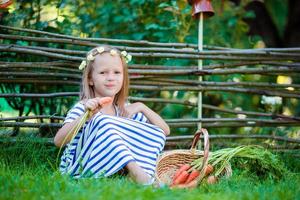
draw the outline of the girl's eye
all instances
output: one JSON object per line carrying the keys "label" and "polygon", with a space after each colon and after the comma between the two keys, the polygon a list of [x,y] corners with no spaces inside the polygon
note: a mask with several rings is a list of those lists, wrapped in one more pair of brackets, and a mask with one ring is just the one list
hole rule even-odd
{"label": "girl's eye", "polygon": [[105,72],[101,71],[103,72],[99,72],[99,74],[105,74]]}
{"label": "girl's eye", "polygon": [[122,72],[119,71],[115,71],[115,74],[120,74]]}

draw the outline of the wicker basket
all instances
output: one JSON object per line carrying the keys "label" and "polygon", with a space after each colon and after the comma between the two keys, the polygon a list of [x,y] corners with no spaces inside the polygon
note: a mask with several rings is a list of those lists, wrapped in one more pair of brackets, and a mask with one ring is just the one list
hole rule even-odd
{"label": "wicker basket", "polygon": [[[170,186],[174,175],[181,165],[185,164],[189,164],[193,161],[201,157],[204,157],[202,165],[203,167],[199,177],[197,179],[198,184],[201,182],[205,175],[204,169],[206,168],[208,160],[209,150],[209,138],[208,133],[206,129],[201,129],[196,132],[193,139],[192,145],[190,150],[186,149],[178,150],[173,150],[165,152],[158,158],[156,170],[155,174],[156,182],[159,184],[164,184]],[[202,134],[204,137],[204,151],[196,150],[196,146]],[[230,165],[225,167],[225,176],[231,176],[232,172]]]}

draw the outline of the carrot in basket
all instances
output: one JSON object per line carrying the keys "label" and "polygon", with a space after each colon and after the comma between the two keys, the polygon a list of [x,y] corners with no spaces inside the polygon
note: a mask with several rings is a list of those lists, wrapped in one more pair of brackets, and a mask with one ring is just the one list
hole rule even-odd
{"label": "carrot in basket", "polygon": [[189,174],[187,181],[186,179],[185,185],[186,184],[188,184],[194,180],[200,175],[200,171],[195,169]]}
{"label": "carrot in basket", "polygon": [[212,165],[210,164],[208,164],[205,169],[205,176],[207,176],[212,173],[214,169]]}
{"label": "carrot in basket", "polygon": [[179,175],[184,171],[188,171],[186,170],[190,169],[191,166],[187,164],[182,165],[179,169],[178,169],[173,177],[173,181],[171,182],[175,183],[174,182]]}
{"label": "carrot in basket", "polygon": [[207,179],[207,183],[209,184],[213,184],[217,183],[218,179],[216,176],[212,175],[210,175]]}
{"label": "carrot in basket", "polygon": [[182,171],[178,177],[173,181],[172,185],[176,185],[180,184],[185,183],[188,178],[189,174],[187,171]]}
{"label": "carrot in basket", "polygon": [[195,180],[191,181],[191,182],[187,184],[183,183],[185,184],[180,184],[171,186],[171,189],[175,188],[182,189],[189,189],[196,188],[198,184],[198,181],[196,180]]}

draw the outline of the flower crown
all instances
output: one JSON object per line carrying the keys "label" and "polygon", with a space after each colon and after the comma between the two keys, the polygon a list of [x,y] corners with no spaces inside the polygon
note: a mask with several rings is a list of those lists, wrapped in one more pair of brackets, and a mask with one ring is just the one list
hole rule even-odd
{"label": "flower crown", "polygon": [[[103,54],[101,53],[105,52],[105,48],[103,47],[97,47],[96,49],[96,53],[94,56],[93,53],[89,53],[86,58],[86,59],[82,61],[79,67],[79,70],[84,70],[87,65],[87,62],[93,61],[95,60],[95,56],[98,54]],[[132,57],[132,56],[125,51],[121,51],[120,55],[124,58],[126,63],[129,63],[131,61]],[[110,52],[111,55],[114,56],[118,54],[118,53],[115,49],[111,49]]]}

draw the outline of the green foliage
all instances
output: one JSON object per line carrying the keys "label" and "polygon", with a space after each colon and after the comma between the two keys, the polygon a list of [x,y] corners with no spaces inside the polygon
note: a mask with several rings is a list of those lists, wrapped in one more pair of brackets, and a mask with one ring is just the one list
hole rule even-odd
{"label": "green foliage", "polygon": [[[4,19],[4,23],[9,25],[29,28],[86,37],[102,37],[123,39],[146,40],[162,42],[182,42],[197,43],[197,30],[198,22],[191,17],[191,8],[185,0],[171,0],[163,2],[155,1],[138,1],[134,0],[124,1],[120,0],[112,2],[105,0],[101,0],[89,2],[65,0],[61,1],[37,0],[16,2],[10,12]],[[249,43],[247,34],[248,28],[247,24],[243,22],[243,18],[253,17],[253,14],[245,11],[243,5],[237,6],[229,1],[224,1],[224,8],[219,0],[212,3],[215,10],[215,16],[210,19],[204,21],[204,44],[211,45],[246,48],[252,47],[253,43]]]}
{"label": "green foliage", "polygon": [[[184,42],[198,44],[198,20],[191,18],[191,9],[186,0],[170,0],[166,1],[142,0],[118,0],[114,1],[102,0],[91,1],[67,0],[56,1],[44,0],[31,0],[27,1],[16,1],[10,11],[2,20],[5,25],[36,29],[82,37],[96,37],[141,40],[161,42]],[[204,20],[204,45],[210,45],[237,48],[254,48],[261,39],[257,36],[252,37],[247,34],[249,28],[244,19],[255,17],[254,13],[243,9],[250,0],[243,0],[237,5],[230,1],[213,1],[215,15],[211,18]],[[213,105],[221,108],[240,109],[251,111],[267,111],[261,103],[261,97],[257,95],[244,94],[233,95],[229,92],[203,92],[203,103]],[[26,102],[21,104],[27,107],[22,110],[28,110],[32,105],[39,108],[30,110],[35,114],[52,114],[63,115],[77,99],[73,98],[68,100],[64,99],[58,100],[38,100],[34,102]],[[172,104],[165,106],[149,103],[149,105],[167,119],[176,117],[185,118],[197,118],[197,108],[184,107]],[[228,81],[267,82],[272,83],[276,82],[276,76],[230,74],[232,75],[205,76],[204,81]],[[197,61],[193,60],[144,58],[133,58],[133,64],[150,64],[174,66],[184,66],[197,65]],[[278,27],[282,28],[285,23],[287,10],[286,1],[277,0],[275,4],[265,0],[266,5]],[[70,91],[78,91],[79,87],[53,86],[41,87],[27,85],[21,90],[40,93]],[[216,134],[253,132],[265,134],[270,134],[269,129],[220,128],[208,130]],[[6,61],[48,61],[52,59],[35,56],[17,55],[9,53],[3,57]],[[278,112],[282,113],[285,108],[296,108],[290,110],[291,114],[297,116],[300,112],[299,100],[285,100]],[[188,92],[184,94],[174,91],[166,98],[173,98],[184,100],[194,99],[199,95],[195,92]],[[222,113],[205,109],[203,109],[203,117],[237,117],[233,114]],[[131,91],[131,96],[154,97],[163,96],[157,92],[144,92]],[[46,46],[64,49],[72,49],[87,50],[87,48],[70,45],[54,44],[50,43]],[[172,130],[173,134],[191,133],[195,132],[196,128],[177,128]],[[37,42],[24,42],[16,42],[21,45],[44,45]],[[221,62],[214,60],[204,60],[205,65],[215,64]],[[197,76],[192,76],[185,79],[196,80]],[[293,83],[299,82],[298,78],[293,78]],[[55,105],[61,105],[54,109]],[[5,44],[9,42],[4,40]]]}

